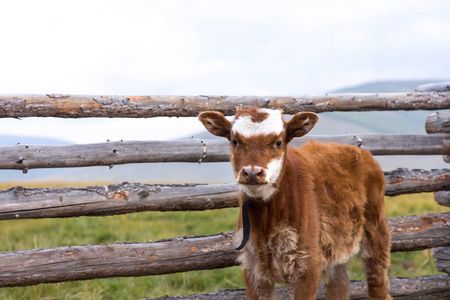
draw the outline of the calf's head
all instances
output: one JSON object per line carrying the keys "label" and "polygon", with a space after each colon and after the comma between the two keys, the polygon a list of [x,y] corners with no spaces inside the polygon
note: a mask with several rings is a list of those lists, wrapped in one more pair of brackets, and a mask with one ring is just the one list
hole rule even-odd
{"label": "calf's head", "polygon": [[229,122],[221,112],[209,111],[199,114],[199,119],[210,133],[226,138],[230,141],[231,159],[236,179],[240,190],[251,198],[260,199],[267,201],[274,195],[277,190],[282,173],[284,169],[286,148],[288,143],[295,137],[303,136],[310,131],[318,120],[318,116],[311,112],[305,112],[297,113],[289,122],[285,122],[281,110],[273,110],[261,108],[253,108],[249,109],[238,109],[233,122]]}

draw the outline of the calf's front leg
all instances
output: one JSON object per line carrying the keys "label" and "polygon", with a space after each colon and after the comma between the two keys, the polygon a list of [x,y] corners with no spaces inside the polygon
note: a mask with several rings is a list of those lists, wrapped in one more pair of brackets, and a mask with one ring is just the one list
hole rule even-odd
{"label": "calf's front leg", "polygon": [[248,269],[244,269],[244,280],[246,287],[246,293],[247,299],[252,300],[276,300],[275,288],[275,284],[263,278],[259,277],[260,278],[255,278],[253,270]]}
{"label": "calf's front leg", "polygon": [[293,299],[298,300],[315,300],[318,288],[322,270],[320,264],[314,262],[310,260],[307,267],[306,272],[299,276],[296,281],[294,286],[292,288],[294,292]]}

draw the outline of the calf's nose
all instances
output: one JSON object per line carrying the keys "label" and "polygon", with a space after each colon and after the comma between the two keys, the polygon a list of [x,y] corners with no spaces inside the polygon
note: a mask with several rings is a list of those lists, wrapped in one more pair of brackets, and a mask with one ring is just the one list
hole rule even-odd
{"label": "calf's nose", "polygon": [[266,173],[265,175],[265,170],[260,167],[256,166],[248,166],[242,168],[240,176],[247,184],[254,184],[263,183]]}

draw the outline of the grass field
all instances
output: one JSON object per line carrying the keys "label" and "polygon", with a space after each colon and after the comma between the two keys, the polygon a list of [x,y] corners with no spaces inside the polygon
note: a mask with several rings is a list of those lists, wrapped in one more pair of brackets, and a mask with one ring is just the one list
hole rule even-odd
{"label": "grass field", "polygon": [[[0,252],[87,244],[123,242],[144,242],[186,235],[205,235],[234,230],[239,209],[233,208],[220,210],[200,212],[150,212],[104,217],[86,217],[63,219],[20,220],[2,221],[0,227]],[[220,289],[229,289],[244,288],[239,267],[223,269],[191,272],[178,274],[135,278],[121,278],[103,279],[55,284],[42,284],[37,286],[0,289],[0,299],[10,300],[23,299],[134,299],[149,298],[167,295],[187,294],[203,292],[210,292]],[[429,249],[415,252],[392,253],[389,273],[391,277],[407,277],[437,274]],[[386,197],[387,217],[443,212],[450,210],[436,204],[432,194],[416,194],[393,197]],[[359,267],[359,261],[356,257],[352,262],[350,273],[352,279],[364,279]],[[0,185],[1,190],[8,187]]]}

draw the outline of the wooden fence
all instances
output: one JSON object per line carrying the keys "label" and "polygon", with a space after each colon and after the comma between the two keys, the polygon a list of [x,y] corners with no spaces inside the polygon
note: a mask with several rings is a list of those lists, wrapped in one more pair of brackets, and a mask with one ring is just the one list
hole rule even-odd
{"label": "wooden fence", "polygon": [[[158,96],[154,97],[46,95],[0,95],[0,118],[47,117],[79,118],[92,117],[126,117],[195,116],[206,110],[219,110],[231,116],[237,106],[246,107],[256,106],[282,109],[287,113],[306,111],[431,110],[450,109],[450,94],[445,84],[422,88],[413,93],[316,95],[299,97]],[[228,267],[236,265],[237,252],[232,245],[233,231],[209,236],[192,236],[147,243],[124,243],[76,246],[0,253],[0,287],[24,286],[68,281],[125,276],[145,276]],[[125,182],[121,184],[78,188],[40,188],[28,189],[20,186],[0,191],[0,220],[112,215],[144,211],[179,211],[217,209],[237,206],[237,186],[233,184],[205,185],[201,184],[165,185],[130,184]],[[33,168],[77,167],[150,162],[218,162],[229,161],[229,150],[226,141],[214,140],[186,140],[180,141],[115,142],[82,145],[50,146],[22,145],[0,148],[0,169],[16,169],[25,172]],[[427,118],[427,135],[372,135],[310,136],[293,140],[293,145],[298,146],[311,139],[326,142],[334,141],[343,144],[353,144],[369,150],[375,155],[416,155],[428,154],[450,156],[450,112],[440,111]],[[411,251],[432,248],[438,270],[448,273],[450,268],[450,213],[409,216],[388,219],[392,237],[392,251]],[[410,170],[401,168],[385,174],[387,184],[386,195],[428,192],[435,192],[437,203],[450,206],[450,169]],[[404,299],[442,299],[450,296],[450,278],[444,275],[414,278],[390,278],[392,296]],[[181,297],[175,299],[245,299],[243,291],[239,290]],[[352,299],[365,298],[365,281],[352,282]],[[322,285],[317,299],[325,297]],[[280,288],[280,295],[286,295],[286,289]],[[71,153],[79,153],[75,158]]]}

